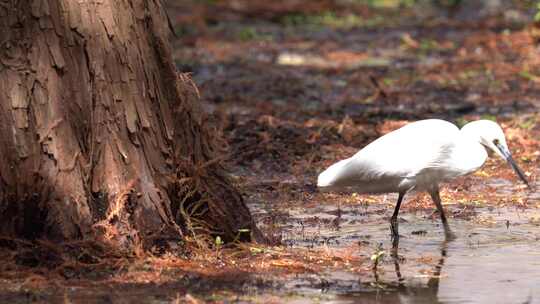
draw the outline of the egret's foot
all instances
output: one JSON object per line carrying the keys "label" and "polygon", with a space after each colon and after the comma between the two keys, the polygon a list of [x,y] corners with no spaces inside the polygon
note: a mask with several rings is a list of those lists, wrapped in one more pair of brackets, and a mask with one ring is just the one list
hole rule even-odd
{"label": "egret's foot", "polygon": [[451,230],[449,226],[446,223],[444,226],[445,240],[448,241],[452,241],[456,239],[457,237]]}
{"label": "egret's foot", "polygon": [[399,247],[399,235],[395,236],[397,237],[392,236],[391,238],[392,244],[392,249],[395,251],[397,251]]}
{"label": "egret's foot", "polygon": [[445,240],[448,241],[452,241],[456,239],[457,239],[457,237],[454,233],[450,231],[451,232],[445,232]]}

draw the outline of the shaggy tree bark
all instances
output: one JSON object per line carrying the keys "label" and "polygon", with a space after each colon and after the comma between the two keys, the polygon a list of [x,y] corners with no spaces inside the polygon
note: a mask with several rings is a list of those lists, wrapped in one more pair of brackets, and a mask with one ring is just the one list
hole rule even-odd
{"label": "shaggy tree bark", "polygon": [[236,238],[245,229],[254,229],[249,212],[241,198],[227,180],[216,156],[215,140],[204,126],[203,117],[199,109],[197,92],[187,77],[177,76],[168,41],[170,30],[161,1],[128,0],[74,1],[70,0],[0,0],[0,234],[31,238],[44,237],[68,240],[97,237],[124,248],[132,248],[136,244],[151,245],[153,240],[180,236],[188,230],[204,229],[228,239]]}

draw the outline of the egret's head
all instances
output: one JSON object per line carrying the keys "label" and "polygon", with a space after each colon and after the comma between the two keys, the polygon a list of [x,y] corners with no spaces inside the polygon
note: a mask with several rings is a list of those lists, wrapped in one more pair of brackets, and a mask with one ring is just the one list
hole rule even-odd
{"label": "egret's head", "polygon": [[473,139],[477,140],[485,147],[489,150],[495,153],[503,159],[508,160],[506,155],[510,155],[505,138],[503,131],[499,125],[495,122],[490,120],[478,120],[468,123],[462,127],[462,131]]}
{"label": "egret's head", "polygon": [[525,184],[530,187],[526,179],[524,174],[514,161],[508,148],[503,130],[496,122],[489,120],[479,120],[468,123],[462,127],[462,132],[468,136],[480,142],[483,146],[492,151],[508,162],[516,173]]}

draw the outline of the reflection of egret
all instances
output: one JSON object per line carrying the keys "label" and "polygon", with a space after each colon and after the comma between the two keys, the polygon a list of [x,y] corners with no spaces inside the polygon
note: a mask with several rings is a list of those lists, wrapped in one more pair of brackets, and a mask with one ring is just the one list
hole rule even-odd
{"label": "reflection of egret", "polygon": [[439,286],[442,268],[443,268],[445,260],[447,256],[448,240],[446,240],[442,242],[441,247],[441,255],[438,262],[435,267],[435,270],[432,275],[428,282],[428,286],[436,289],[438,294],[438,292]]}
{"label": "reflection of egret", "polygon": [[[433,273],[428,282],[428,286],[433,287],[431,286],[435,286],[438,288],[440,278],[442,269],[444,265],[445,260],[447,256],[448,243],[452,241],[451,239],[445,239],[441,244],[440,249],[441,255],[439,259],[437,264],[435,265],[435,269]],[[398,281],[401,286],[404,280],[401,274],[400,265],[403,260],[399,255],[399,240],[393,242],[392,250],[391,252],[391,256],[394,262],[394,267]]]}
{"label": "reflection of egret", "polygon": [[427,283],[427,288],[413,288],[410,290],[405,284],[405,279],[402,277],[400,267],[402,260],[399,256],[399,241],[393,243],[392,253],[391,255],[394,261],[395,272],[398,280],[399,294],[399,303],[438,303],[438,297],[441,274],[447,256],[448,244],[453,240],[445,239],[440,246],[440,257]]}
{"label": "reflection of egret", "polygon": [[355,296],[342,298],[354,302],[358,301],[364,303],[399,303],[403,304],[414,303],[439,303],[439,294],[441,273],[446,261],[448,248],[449,243],[454,240],[446,239],[438,246],[440,252],[440,256],[431,273],[427,282],[415,282],[412,277],[407,278],[402,275],[401,265],[406,262],[399,254],[399,241],[394,241],[390,254],[394,264],[394,269],[397,280],[396,282],[392,281],[389,282],[379,277],[378,270],[374,269],[374,281],[368,285],[371,287],[376,287],[375,291],[362,293],[359,299]]}
{"label": "reflection of egret", "polygon": [[444,182],[474,172],[482,166],[488,157],[486,149],[491,150],[507,161],[524,183],[528,185],[525,176],[514,161],[508,149],[503,131],[497,123],[487,120],[479,120],[467,124],[460,130],[454,125],[446,121],[435,119],[414,122],[387,134],[374,141],[350,158],[335,163],[318,176],[318,187],[324,190],[350,190],[360,193],[398,193],[398,201],[391,219],[391,227],[394,238],[399,237],[397,217],[403,197],[409,190],[428,191],[439,212],[446,231],[449,236],[449,230],[439,194],[439,183]]}
{"label": "reflection of egret", "polygon": [[395,271],[399,286],[402,286],[404,279],[402,276],[401,272],[400,265],[403,259],[399,256],[399,241],[396,239],[393,243],[392,251],[391,252],[391,256],[394,262],[394,265]]}

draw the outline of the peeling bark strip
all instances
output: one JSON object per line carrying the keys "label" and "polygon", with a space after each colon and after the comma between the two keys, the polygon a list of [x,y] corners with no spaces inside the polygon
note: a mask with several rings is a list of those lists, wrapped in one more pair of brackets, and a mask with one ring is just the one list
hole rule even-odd
{"label": "peeling bark strip", "polygon": [[[6,0],[0,7],[0,206],[1,215],[0,233],[28,237],[50,237],[69,239],[107,236],[109,240],[128,248],[138,242],[168,234],[180,236],[181,228],[190,229],[195,221],[204,221],[207,229],[231,239],[236,237],[242,228],[253,229],[250,215],[240,196],[228,183],[218,162],[214,162],[214,140],[204,127],[197,96],[187,79],[177,77],[168,40],[169,30],[164,10],[160,1],[132,0],[75,1],[69,0],[41,0],[15,1]],[[194,218],[185,218],[191,212]]]}

